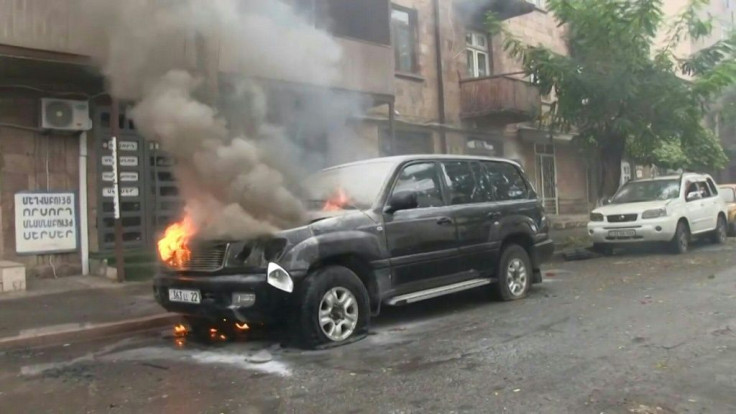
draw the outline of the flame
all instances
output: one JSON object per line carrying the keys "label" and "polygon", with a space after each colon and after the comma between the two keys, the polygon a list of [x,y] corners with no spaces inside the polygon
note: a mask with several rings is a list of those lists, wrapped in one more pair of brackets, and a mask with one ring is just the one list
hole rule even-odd
{"label": "flame", "polygon": [[162,260],[170,266],[177,268],[183,267],[186,262],[190,259],[191,252],[188,245],[191,238],[195,233],[196,229],[194,224],[190,217],[186,216],[180,221],[172,224],[166,229],[163,237],[158,241],[157,245],[159,254]]}
{"label": "flame", "polygon": [[174,335],[178,337],[186,335],[188,330],[187,330],[186,326],[182,324],[179,324],[174,326]]}
{"label": "flame", "polygon": [[350,199],[346,192],[342,188],[338,188],[336,194],[332,197],[326,201],[323,207],[323,211],[336,211],[341,210],[350,203]]}
{"label": "flame", "polygon": [[238,330],[245,331],[249,330],[250,328],[248,324],[246,323],[237,323],[236,321],[235,326]]}

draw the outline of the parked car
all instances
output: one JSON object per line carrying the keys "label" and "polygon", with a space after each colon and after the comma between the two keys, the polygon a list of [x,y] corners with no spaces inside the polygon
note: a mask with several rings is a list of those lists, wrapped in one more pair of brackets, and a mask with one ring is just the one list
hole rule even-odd
{"label": "parked car", "polygon": [[719,186],[719,194],[723,200],[726,204],[727,208],[728,220],[728,235],[732,237],[736,237],[736,184],[723,184]]}
{"label": "parked car", "polygon": [[204,329],[207,321],[224,319],[242,322],[267,322],[286,318],[304,347],[344,343],[366,329],[372,316],[377,315],[382,307],[408,304],[473,288],[489,289],[504,301],[525,298],[532,284],[541,282],[540,265],[552,255],[553,247],[541,202],[518,164],[504,159],[460,156],[423,155],[380,158],[326,169],[308,180],[306,200],[315,211],[311,224],[281,232],[267,239],[192,243],[190,257],[179,267],[167,267],[155,277],[154,286],[156,300],[167,310],[186,315],[193,329]]}
{"label": "parked car", "polygon": [[709,236],[715,243],[723,243],[727,237],[727,208],[712,177],[704,174],[686,173],[681,175],[631,181],[621,187],[605,206],[596,209],[589,215],[588,232],[593,241],[595,250],[605,254],[611,253],[614,247],[645,242],[655,242],[668,245],[674,253],[684,253],[688,251],[692,236]]}

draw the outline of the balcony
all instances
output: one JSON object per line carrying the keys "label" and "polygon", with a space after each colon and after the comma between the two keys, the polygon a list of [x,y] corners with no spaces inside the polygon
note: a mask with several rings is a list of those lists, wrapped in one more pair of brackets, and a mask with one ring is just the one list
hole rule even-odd
{"label": "balcony", "polygon": [[538,88],[523,80],[504,75],[498,75],[489,77],[460,80],[461,94],[461,117],[467,119],[473,119],[486,121],[490,123],[499,124],[517,123],[531,120],[538,114],[541,108],[541,100]]}

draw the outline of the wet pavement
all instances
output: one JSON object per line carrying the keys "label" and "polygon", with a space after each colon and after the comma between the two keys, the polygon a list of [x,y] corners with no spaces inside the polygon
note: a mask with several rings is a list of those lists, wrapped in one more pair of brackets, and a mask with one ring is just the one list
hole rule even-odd
{"label": "wet pavement", "polygon": [[209,345],[176,341],[169,331],[0,354],[0,406],[3,412],[116,413],[332,413],[470,412],[547,413],[730,413],[736,411],[736,245],[733,240],[726,246],[703,245],[684,257],[653,251],[634,251],[592,260],[551,263],[545,270],[545,283],[534,288],[528,299],[510,304],[490,301],[484,291],[473,291],[397,308],[386,308],[365,339],[340,348],[308,352],[281,346],[276,333],[255,330],[249,338]]}

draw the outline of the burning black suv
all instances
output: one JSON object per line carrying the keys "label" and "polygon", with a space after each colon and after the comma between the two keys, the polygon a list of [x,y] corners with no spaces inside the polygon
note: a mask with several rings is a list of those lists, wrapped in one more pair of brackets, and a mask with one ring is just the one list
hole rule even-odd
{"label": "burning black suv", "polygon": [[310,224],[281,232],[267,239],[193,244],[189,258],[178,268],[167,267],[155,277],[154,290],[157,301],[167,310],[184,314],[194,328],[208,326],[200,321],[265,322],[283,319],[290,324],[303,346],[310,347],[345,342],[366,330],[371,317],[378,314],[382,306],[403,305],[482,286],[504,301],[525,298],[532,284],[542,282],[539,266],[553,253],[553,244],[548,235],[548,225],[541,203],[519,165],[504,159],[440,155],[422,155],[379,158],[326,169],[309,179],[306,202],[314,212]]}

